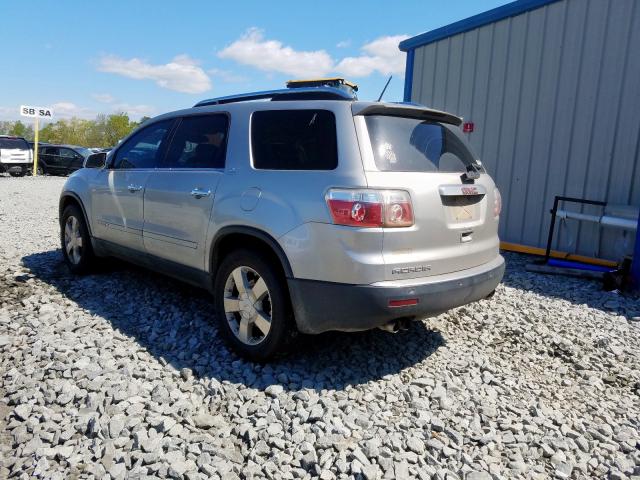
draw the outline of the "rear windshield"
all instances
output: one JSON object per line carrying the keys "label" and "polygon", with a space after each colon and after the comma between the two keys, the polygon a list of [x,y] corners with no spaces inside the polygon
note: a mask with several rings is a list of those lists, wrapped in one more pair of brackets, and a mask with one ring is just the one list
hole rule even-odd
{"label": "rear windshield", "polygon": [[466,140],[456,127],[441,123],[410,118],[389,116],[373,115],[365,117],[372,145],[375,162],[378,169],[382,171],[437,172],[464,172],[469,165],[474,164],[479,165]]}
{"label": "rear windshield", "polygon": [[5,149],[10,149],[29,150],[29,146],[27,142],[23,139],[19,138],[0,138],[0,148]]}
{"label": "rear windshield", "polygon": [[86,158],[87,157],[93,153],[90,149],[82,147],[75,147],[76,152],[80,153],[82,156]]}

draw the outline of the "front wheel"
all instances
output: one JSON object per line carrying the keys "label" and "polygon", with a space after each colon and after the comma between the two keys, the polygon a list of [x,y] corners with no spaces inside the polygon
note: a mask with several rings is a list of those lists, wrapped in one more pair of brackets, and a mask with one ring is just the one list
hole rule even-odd
{"label": "front wheel", "polygon": [[9,172],[12,177],[21,177],[25,175],[24,171],[20,170],[22,171],[11,171]]}
{"label": "front wheel", "polygon": [[220,331],[229,345],[240,355],[250,360],[259,362],[268,360],[278,353],[282,352],[292,332],[292,315],[285,280],[278,270],[254,251],[246,250],[238,250],[225,257],[218,270],[214,282],[215,309]]}
{"label": "front wheel", "polygon": [[61,245],[65,262],[73,274],[84,274],[89,272],[95,263],[95,259],[87,226],[82,212],[78,206],[74,205],[67,206],[63,213],[61,223]]}

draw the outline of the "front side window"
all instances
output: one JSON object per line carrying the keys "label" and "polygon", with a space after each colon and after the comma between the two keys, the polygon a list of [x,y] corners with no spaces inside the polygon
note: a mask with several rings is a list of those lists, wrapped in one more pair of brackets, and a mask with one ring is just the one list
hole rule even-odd
{"label": "front side window", "polygon": [[79,155],[71,149],[63,148],[61,149],[60,150],[60,156],[67,158],[75,158]]}
{"label": "front side window", "polygon": [[423,172],[465,172],[467,166],[472,164],[479,165],[470,149],[466,139],[458,132],[456,128],[443,123],[403,117],[372,115],[366,117],[366,122],[377,168],[382,171]]}
{"label": "front side window", "polygon": [[256,169],[291,170],[332,170],[337,167],[338,161],[335,115],[331,112],[326,110],[283,110],[257,111],[253,113],[251,123],[251,133],[253,165]]}
{"label": "front side window", "polygon": [[216,114],[214,115],[202,115],[186,117],[182,119],[173,136],[166,159],[166,167],[173,168],[224,168],[226,152],[228,125],[228,117],[224,114]]}
{"label": "front side window", "polygon": [[123,144],[116,153],[114,161],[114,168],[119,169],[131,169],[154,168],[158,166],[159,160],[167,135],[173,123],[173,119],[155,123],[141,130]]}

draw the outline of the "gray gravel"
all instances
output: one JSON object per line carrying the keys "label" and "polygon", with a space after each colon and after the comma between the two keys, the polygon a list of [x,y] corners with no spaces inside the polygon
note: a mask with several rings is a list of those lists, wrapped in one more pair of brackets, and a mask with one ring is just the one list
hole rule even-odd
{"label": "gray gravel", "polygon": [[227,351],[211,321],[212,304],[208,295],[185,285],[118,262],[109,262],[98,274],[76,279],[65,270],[58,247],[57,200],[64,178],[0,178],[0,478],[141,478],[145,477],[202,478],[437,478],[442,479],[640,477],[640,389],[639,302],[600,290],[597,283],[526,273],[524,257],[509,254],[507,275],[494,298],[412,325],[409,331],[393,335],[381,331],[302,338],[290,356],[266,366],[248,364]]}

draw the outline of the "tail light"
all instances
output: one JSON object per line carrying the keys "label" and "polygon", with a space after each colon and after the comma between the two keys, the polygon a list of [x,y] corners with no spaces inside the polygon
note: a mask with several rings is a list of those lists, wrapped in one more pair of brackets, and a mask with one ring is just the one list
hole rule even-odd
{"label": "tail light", "polygon": [[502,199],[501,194],[498,188],[494,188],[494,208],[493,212],[495,218],[499,217],[500,214],[502,209]]}
{"label": "tail light", "polygon": [[405,227],[412,226],[414,222],[412,204],[408,192],[399,190],[384,190],[362,189],[358,190],[344,189],[330,189],[326,196],[326,201],[332,216],[334,223],[340,225],[366,227]]}

